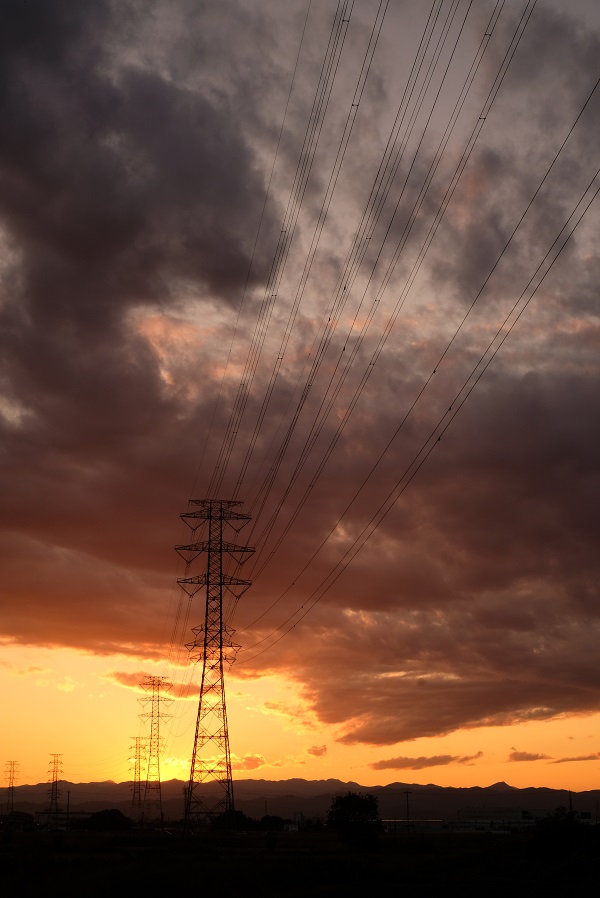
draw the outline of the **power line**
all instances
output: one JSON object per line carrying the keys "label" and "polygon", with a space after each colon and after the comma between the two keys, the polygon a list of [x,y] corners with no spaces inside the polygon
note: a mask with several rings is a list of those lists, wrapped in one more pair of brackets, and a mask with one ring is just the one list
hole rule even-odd
{"label": "power line", "polygon": [[354,0],[347,0],[342,4],[338,3],[310,116],[274,258],[244,369],[217,463],[207,490],[207,495],[216,495],[220,490],[231,457],[266,337],[283,272],[295,231],[299,213],[304,197],[332,88],[338,68]]}
{"label": "power line", "polygon": [[245,302],[251,273],[256,253],[259,238],[271,189],[272,182],[288,112],[297,72],[312,3],[312,0],[308,0],[307,7],[292,75],[274,154],[254,242],[232,337],[229,347],[226,361],[213,408],[202,451],[198,463],[190,494],[194,494],[198,477],[210,439],[218,406],[220,402],[223,386],[230,362],[239,327],[242,310]]}
{"label": "power line", "polygon": [[[406,297],[406,290],[404,290],[393,311],[370,361],[366,366],[360,382],[356,388],[343,416],[309,483],[286,525],[279,534],[275,544],[270,547],[269,553],[254,576],[258,578],[285,538],[300,513],[334,449],[373,371],[374,366],[383,348]],[[481,129],[481,122],[479,117],[473,130],[464,153],[459,162],[453,178],[440,207],[443,213],[451,198],[474,145],[473,134],[478,135]],[[310,450],[314,447],[316,439],[320,433],[327,416],[323,414],[320,426],[312,431],[304,446],[303,452],[291,477],[283,498],[289,494],[291,487],[295,481],[302,467],[308,458]],[[356,356],[366,333],[367,328],[372,320],[372,314],[370,314],[352,351],[351,357],[345,366],[345,373],[340,380],[328,402],[327,410],[330,411],[337,397],[353,360]],[[403,238],[408,232],[409,225],[416,220],[416,215],[424,196],[424,191],[422,191],[414,207],[404,232]],[[490,31],[497,20],[495,10],[489,22],[482,40],[487,43]],[[437,166],[441,157],[436,153],[429,170],[428,177]],[[510,58],[507,51],[500,69],[506,71]],[[471,68],[463,87],[472,83],[471,74],[475,75]],[[481,61],[481,43],[474,60],[474,65],[477,60]],[[436,231],[441,219],[438,209],[438,214],[434,222]],[[443,146],[446,139],[450,135],[445,132],[438,150]],[[264,545],[265,539],[262,533],[256,543]],[[489,94],[483,108],[489,108]],[[518,42],[513,40],[512,49],[516,49]],[[523,33],[518,28],[514,37]],[[432,228],[428,234],[433,240]],[[449,121],[449,128],[456,108]],[[272,528],[274,521],[267,524]],[[500,83],[497,77],[495,83]],[[255,565],[259,562],[257,557]],[[399,256],[396,252],[395,259]],[[430,239],[427,248],[431,244]],[[380,301],[376,297],[376,302]]]}
{"label": "power line", "polygon": [[[411,101],[441,9],[441,3],[437,8],[433,21],[430,14],[392,130],[367,205],[367,211],[373,197],[377,199],[379,214],[385,203],[386,196],[423,103],[424,97],[452,24],[458,5],[456,0],[448,12],[413,109],[409,119],[408,128],[401,146],[392,158],[392,152]],[[353,282],[369,241],[359,234],[362,227],[372,231],[377,218],[365,211],[349,257],[352,270],[349,277],[344,269],[340,274],[331,304],[331,310],[322,324],[322,335],[294,414],[270,471],[261,488],[263,495],[257,517],[264,507],[285,454],[319,370],[343,309],[347,302]],[[255,560],[256,566],[279,514],[305,463],[320,431],[318,419],[323,406],[323,398],[315,420],[305,441],[295,468],[269,520],[256,541],[261,548]],[[380,178],[388,181],[384,189],[378,188],[377,183]],[[354,253],[356,248],[361,253],[358,261]],[[344,340],[344,350],[349,338]],[[329,391],[330,381],[324,395]],[[389,174],[390,163],[393,169]]]}
{"label": "power line", "polygon": [[383,24],[388,3],[381,0],[371,32],[343,132],[338,148],[308,252],[296,291],[282,340],[257,419],[238,477],[233,497],[237,496],[249,464],[274,391],[275,386],[294,326],[323,230],[328,212],[353,130],[359,106]]}
{"label": "power line", "polygon": [[[524,289],[512,307],[469,375],[455,396],[448,409],[434,427],[393,489],[339,561],[299,608],[274,631],[254,645],[259,645],[283,628],[295,618],[295,622],[267,647],[250,658],[237,662],[247,663],[270,649],[298,624],[331,588],[389,513],[440,441],[442,437],[481,379],[521,317],[600,191],[600,186],[593,187],[600,174],[598,169]],[[527,292],[539,274],[539,279],[526,299]],[[323,542],[313,557],[318,553],[329,537]],[[570,229],[569,225],[572,219],[576,219]],[[540,274],[546,262],[546,270]],[[553,257],[551,253],[558,247]],[[250,646],[245,650],[249,650],[255,646]]]}

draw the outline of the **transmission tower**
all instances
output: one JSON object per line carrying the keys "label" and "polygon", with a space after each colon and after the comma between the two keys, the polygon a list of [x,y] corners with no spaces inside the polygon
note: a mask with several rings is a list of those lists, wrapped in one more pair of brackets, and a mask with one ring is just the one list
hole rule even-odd
{"label": "transmission tower", "polygon": [[150,709],[141,713],[139,717],[150,721],[150,733],[147,743],[148,748],[147,757],[146,779],[142,811],[142,820],[146,822],[153,822],[162,824],[162,811],[160,769],[160,756],[162,745],[160,734],[160,721],[170,716],[162,710],[161,706],[169,706],[173,700],[161,695],[172,688],[172,684],[166,681],[165,677],[146,676],[140,686],[149,692],[149,696],[138,700],[143,706]]}
{"label": "transmission tower", "polygon": [[14,787],[19,771],[19,763],[14,761],[8,761],[5,766],[5,774],[8,785],[7,792],[8,792],[7,799],[7,813],[12,813],[14,809]]}
{"label": "transmission tower", "polygon": [[48,772],[51,777],[50,781],[51,785],[49,792],[50,802],[48,823],[57,823],[59,811],[58,803],[61,793],[58,787],[59,780],[59,776],[62,772],[62,763],[59,759],[62,757],[62,753],[51,753],[52,762]]}
{"label": "transmission tower", "polygon": [[145,741],[143,737],[138,736],[133,737],[134,743],[131,750],[134,752],[133,767],[132,800],[132,815],[137,821],[141,820],[142,814],[141,772],[146,760]]}
{"label": "transmission tower", "polygon": [[[187,570],[200,555],[206,556],[206,570],[203,574],[181,578],[177,581],[191,598],[205,586],[206,598],[204,623],[192,629],[194,640],[188,647],[193,661],[202,661],[202,675],[190,777],[185,796],[185,826],[188,830],[193,824],[205,827],[221,814],[227,813],[233,825],[234,800],[225,695],[224,664],[232,661],[235,648],[232,639],[234,631],[224,623],[223,606],[224,587],[237,600],[251,582],[224,573],[224,557],[229,556],[239,565],[255,550],[231,543],[223,539],[225,524],[238,532],[251,517],[234,509],[242,503],[235,500],[189,500],[195,510],[181,514],[181,518],[191,529],[194,540],[191,544],[176,546],[176,550],[186,562]],[[202,540],[196,535],[199,527],[204,527],[207,538]]]}

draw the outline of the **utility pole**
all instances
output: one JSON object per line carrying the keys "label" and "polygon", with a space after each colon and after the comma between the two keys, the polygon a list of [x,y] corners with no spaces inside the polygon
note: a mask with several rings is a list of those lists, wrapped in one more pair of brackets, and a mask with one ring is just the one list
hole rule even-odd
{"label": "utility pole", "polygon": [[141,770],[146,758],[145,751],[145,741],[143,737],[138,736],[133,737],[134,745],[131,750],[134,752],[134,759],[133,772],[134,776],[132,786],[132,816],[139,822],[142,816]]}
{"label": "utility pole", "polygon": [[[232,639],[234,632],[223,619],[223,594],[226,589],[236,602],[251,583],[223,572],[228,556],[238,565],[243,563],[255,549],[239,546],[224,539],[225,525],[238,532],[251,517],[236,510],[242,503],[236,500],[189,500],[196,509],[179,515],[192,531],[193,543],[174,547],[186,563],[186,575],[199,556],[206,556],[206,570],[202,574],[180,578],[177,582],[191,598],[205,586],[206,592],[204,623],[193,628],[194,640],[189,645],[192,661],[202,661],[202,677],[189,783],[186,791],[184,815],[186,831],[194,825],[205,827],[222,814],[227,814],[233,827],[234,820],[234,801],[225,695],[224,665],[233,660],[235,649]],[[204,527],[204,540],[196,531]]]}
{"label": "utility pole", "polygon": [[404,793],[406,797],[406,830],[408,835],[410,832],[410,826],[409,803],[409,797],[413,792],[405,789]]}
{"label": "utility pole", "polygon": [[62,753],[51,753],[52,762],[48,772],[51,777],[51,787],[49,791],[50,800],[48,821],[49,825],[52,823],[56,824],[58,820],[59,808],[58,803],[61,793],[58,788],[59,776],[62,772],[62,763],[59,759],[62,757]]}
{"label": "utility pole", "polygon": [[162,693],[171,690],[172,686],[164,677],[146,676],[140,686],[149,693],[148,697],[138,699],[144,708],[150,708],[140,714],[141,719],[150,720],[150,735],[148,741],[147,772],[142,811],[142,821],[157,823],[162,826],[163,817],[162,812],[161,786],[160,775],[160,756],[162,745],[160,734],[160,721],[170,716],[161,710],[161,706],[170,706],[172,699],[164,698]]}
{"label": "utility pole", "polygon": [[19,763],[14,761],[8,761],[5,766],[5,773],[8,785],[7,808],[7,813],[9,814],[13,812],[14,808],[14,791],[15,781],[19,772]]}

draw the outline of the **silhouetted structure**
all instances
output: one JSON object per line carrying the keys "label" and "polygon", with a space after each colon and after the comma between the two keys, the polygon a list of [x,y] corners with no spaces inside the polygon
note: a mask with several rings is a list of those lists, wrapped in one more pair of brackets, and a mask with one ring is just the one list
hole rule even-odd
{"label": "silhouetted structure", "polygon": [[172,685],[163,677],[147,676],[140,686],[150,693],[148,697],[139,700],[145,707],[149,705],[150,709],[140,714],[140,718],[150,720],[150,733],[147,743],[148,749],[147,756],[146,779],[141,817],[144,822],[162,823],[162,811],[160,769],[160,754],[162,745],[160,734],[160,721],[170,716],[162,710],[160,706],[168,706],[173,702],[161,694],[171,689]]}
{"label": "silhouetted structure", "polygon": [[354,847],[372,845],[374,840],[383,827],[379,818],[378,801],[374,795],[349,791],[345,794],[334,797],[327,815],[327,827],[338,834],[343,841]]}
{"label": "silhouetted structure", "polygon": [[49,791],[50,800],[48,821],[49,825],[56,825],[58,820],[59,810],[58,802],[62,792],[58,789],[59,776],[62,772],[61,753],[52,753],[50,756],[52,760],[51,766],[48,771],[51,777],[51,787]]}
{"label": "silhouetted structure", "polygon": [[132,795],[132,815],[136,821],[140,821],[142,814],[142,803],[141,780],[142,767],[146,760],[145,745],[145,741],[143,737],[138,736],[132,737],[135,745],[131,748],[134,753]]}
{"label": "silhouetted structure", "polygon": [[7,790],[7,813],[11,814],[14,810],[14,789],[15,783],[19,770],[19,766],[18,762],[12,761],[7,761],[5,767],[5,773],[8,785]]}
{"label": "silhouetted structure", "polygon": [[407,834],[410,833],[410,823],[409,802],[409,798],[412,794],[412,790],[404,790],[404,794],[406,798],[406,830]]}
{"label": "silhouetted structure", "polygon": [[[224,556],[229,556],[239,565],[255,550],[225,541],[223,535],[226,524],[239,531],[251,517],[234,509],[242,502],[230,500],[189,500],[197,509],[180,515],[192,531],[195,542],[175,547],[187,564],[186,575],[195,560],[201,555],[206,555],[206,570],[204,574],[182,577],[177,581],[191,598],[205,586],[206,600],[204,624],[193,628],[194,640],[188,647],[194,660],[203,662],[198,712],[189,783],[186,791],[184,816],[186,829],[195,824],[205,826],[214,822],[215,817],[225,814],[227,820],[235,821],[233,790],[225,695],[224,662],[232,660],[235,647],[232,641],[234,631],[224,623],[223,606],[223,589],[228,590],[236,600],[252,584],[224,572]],[[206,539],[197,539],[197,529],[204,526]],[[215,790],[206,787],[215,784]]]}

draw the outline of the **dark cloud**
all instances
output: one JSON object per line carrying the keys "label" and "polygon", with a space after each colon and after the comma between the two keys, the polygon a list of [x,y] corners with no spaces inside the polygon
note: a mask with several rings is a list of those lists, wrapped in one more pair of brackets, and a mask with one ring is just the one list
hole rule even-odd
{"label": "dark cloud", "polygon": [[[0,12],[0,108],[5,136],[0,149],[0,441],[5,481],[2,523],[2,632],[8,640],[129,654],[155,660],[165,657],[165,616],[184,618],[172,584],[182,572],[171,546],[190,537],[178,520],[191,488],[203,498],[218,464],[221,496],[239,496],[254,519],[238,538],[258,548],[243,574],[256,582],[235,611],[241,677],[279,671],[296,680],[321,721],[338,726],[343,742],[382,745],[474,727],[598,711],[598,415],[597,206],[591,209],[492,364],[438,443],[436,426],[459,407],[468,379],[595,171],[599,98],[594,95],[551,175],[458,334],[452,339],[593,87],[600,29],[581,26],[589,7],[561,14],[539,4],[407,302],[401,293],[518,19],[507,9],[387,291],[375,297],[449,114],[438,106],[422,145],[412,133],[377,226],[363,236],[370,249],[348,277],[346,304],[331,313],[334,290],[389,134],[409,58],[385,30],[305,290],[299,285],[344,122],[369,36],[367,10],[352,25],[284,273],[275,286],[268,281],[298,160],[335,5],[312,10],[264,214],[263,203],[304,20],[306,5],[159,3],[5,3]],[[472,53],[484,27],[480,11],[466,27]],[[398,211],[386,245],[379,244],[397,201]],[[421,27],[422,6],[414,3],[409,27]],[[370,532],[370,521],[380,524],[346,570],[345,565]],[[421,448],[436,445],[413,479]],[[446,88],[457,91],[462,74],[452,68]],[[366,279],[381,247],[381,261],[370,286]],[[357,335],[372,311],[373,324],[359,343]],[[418,145],[405,197],[400,190]],[[196,599],[190,625],[203,613]],[[320,339],[333,319],[331,341]],[[114,674],[126,686],[135,675]]]}
{"label": "dark cloud", "polygon": [[377,761],[369,765],[374,769],[378,770],[391,769],[405,769],[420,770],[437,766],[446,766],[452,764],[470,764],[482,757],[483,753],[481,751],[471,756],[461,756],[443,755],[428,757],[400,757]]}
{"label": "dark cloud", "polygon": [[[150,675],[144,672],[126,672],[114,671],[107,674],[108,678],[113,680],[121,685],[135,690],[144,693],[143,681]],[[169,698],[183,699],[192,697],[197,699],[199,692],[199,687],[197,684],[188,682],[178,682],[175,680],[164,683],[168,688]]]}
{"label": "dark cloud", "polygon": [[[156,347],[138,323],[153,310],[181,330],[189,320],[181,313],[192,295],[205,316],[221,307],[229,328],[249,273],[252,244],[264,196],[264,180],[241,123],[212,88],[210,72],[204,71],[196,90],[148,67],[138,55],[145,48],[135,41],[148,7],[94,1],[86,11],[36,2],[4,4],[1,14],[0,102],[6,137],[0,150],[0,227],[7,250],[2,275],[1,332],[2,453],[11,489],[6,491],[4,549],[11,567],[21,549],[29,555],[32,574],[16,571],[4,584],[13,601],[25,592],[36,602],[30,579],[47,583],[45,600],[68,619],[57,633],[30,618],[6,626],[20,638],[58,642],[77,644],[87,628],[75,597],[79,569],[96,595],[96,614],[107,623],[96,630],[99,649],[105,640],[121,648],[137,601],[141,614],[150,574],[142,573],[138,598],[128,568],[173,570],[171,524],[161,532],[160,517],[175,519],[197,463],[199,424],[207,415],[197,385],[210,374],[210,363],[204,358],[194,377],[192,395],[169,385]],[[260,250],[253,259],[250,286],[265,275]],[[132,546],[127,531],[141,527],[147,536]],[[268,210],[261,231],[268,235],[272,222]],[[69,582],[58,586],[61,568]],[[31,516],[31,503],[45,511]],[[118,596],[129,593],[127,606]],[[151,593],[162,589],[155,580]]]}
{"label": "dark cloud", "polygon": [[573,762],[584,761],[596,761],[600,759],[600,752],[590,754],[581,756],[571,757],[567,757],[553,760],[552,763],[556,764]]}
{"label": "dark cloud", "polygon": [[122,672],[115,671],[109,674],[109,678],[112,679],[121,685],[129,687],[143,692],[144,691],[141,685],[147,674],[141,671],[136,673]]}
{"label": "dark cloud", "polygon": [[[169,304],[175,279],[191,279],[197,288],[223,298],[243,285],[248,269],[246,230],[259,211],[264,188],[242,131],[223,104],[210,97],[210,82],[195,92],[145,67],[120,61],[118,70],[111,66],[111,39],[120,28],[119,7],[97,2],[84,14],[73,15],[67,4],[55,4],[42,42],[37,17],[44,4],[30,2],[30,18],[12,35],[10,26],[18,3],[4,6],[3,34],[9,36],[10,52],[4,55],[1,97],[8,136],[0,158],[3,179],[10,185],[1,212],[6,229],[19,241],[25,285],[36,313],[53,322],[56,315],[98,328],[112,322],[111,310],[120,319],[124,305],[147,301]],[[143,15],[124,3],[120,16]],[[48,58],[47,47],[56,50]]]}
{"label": "dark cloud", "polygon": [[508,760],[515,762],[527,761],[549,760],[550,756],[544,754],[521,751],[514,749],[509,755]]}
{"label": "dark cloud", "polygon": [[320,746],[313,746],[307,749],[307,753],[315,757],[323,757],[327,752],[327,745],[322,745]]}
{"label": "dark cloud", "polygon": [[[311,617],[297,626],[287,649],[282,642],[271,651],[271,662],[284,664],[306,684],[306,694],[324,720],[334,724],[349,721],[345,740],[389,744],[418,736],[449,732],[461,726],[492,725],[552,717],[570,711],[591,712],[597,708],[598,682],[595,660],[598,620],[594,586],[597,528],[594,513],[597,477],[593,448],[599,442],[595,419],[587,412],[593,405],[594,386],[587,378],[515,376],[503,371],[473,403],[395,513],[388,518],[341,581],[342,587],[316,605]],[[311,588],[294,591],[298,608]]]}

